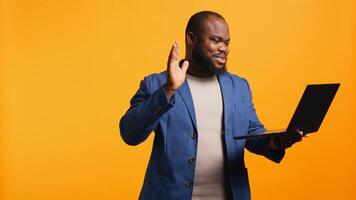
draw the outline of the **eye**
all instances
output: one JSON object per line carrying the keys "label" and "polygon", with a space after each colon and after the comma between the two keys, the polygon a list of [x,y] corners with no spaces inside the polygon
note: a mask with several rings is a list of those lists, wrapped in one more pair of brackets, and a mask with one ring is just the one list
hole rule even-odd
{"label": "eye", "polygon": [[218,43],[221,41],[219,39],[214,37],[214,38],[209,39],[214,42],[213,43],[217,44]]}

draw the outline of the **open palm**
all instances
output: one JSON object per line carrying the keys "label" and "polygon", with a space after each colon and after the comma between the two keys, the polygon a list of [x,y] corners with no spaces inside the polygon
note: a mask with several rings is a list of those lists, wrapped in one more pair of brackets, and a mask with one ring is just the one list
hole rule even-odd
{"label": "open palm", "polygon": [[174,91],[176,90],[184,83],[186,74],[189,64],[189,62],[185,60],[180,68],[179,63],[179,51],[178,53],[179,46],[177,42],[175,42],[172,46],[168,59],[167,68],[167,76],[166,89],[169,90]]}

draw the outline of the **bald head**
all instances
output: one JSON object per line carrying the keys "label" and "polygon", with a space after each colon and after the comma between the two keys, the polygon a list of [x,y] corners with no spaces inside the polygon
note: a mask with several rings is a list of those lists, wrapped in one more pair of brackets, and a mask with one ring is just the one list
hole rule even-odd
{"label": "bald head", "polygon": [[204,26],[203,28],[204,21],[208,19],[210,17],[214,17],[219,19],[225,22],[225,19],[219,14],[215,12],[209,11],[202,11],[197,13],[196,13],[190,17],[190,18],[187,24],[185,32],[185,35],[190,32],[197,36],[201,35],[204,31]]}

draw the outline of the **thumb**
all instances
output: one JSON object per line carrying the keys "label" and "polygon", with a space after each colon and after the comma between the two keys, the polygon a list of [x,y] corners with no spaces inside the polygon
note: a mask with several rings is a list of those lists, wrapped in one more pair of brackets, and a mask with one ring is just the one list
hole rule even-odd
{"label": "thumb", "polygon": [[181,67],[181,68],[184,73],[186,73],[189,66],[189,61],[185,60],[184,61]]}

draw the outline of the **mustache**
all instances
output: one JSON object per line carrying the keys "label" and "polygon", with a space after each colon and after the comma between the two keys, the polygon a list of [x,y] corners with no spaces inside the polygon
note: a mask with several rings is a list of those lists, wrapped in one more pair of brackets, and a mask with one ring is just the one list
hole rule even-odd
{"label": "mustache", "polygon": [[214,53],[216,54],[212,54],[212,56],[222,58],[226,58],[227,56],[227,54],[225,53]]}

